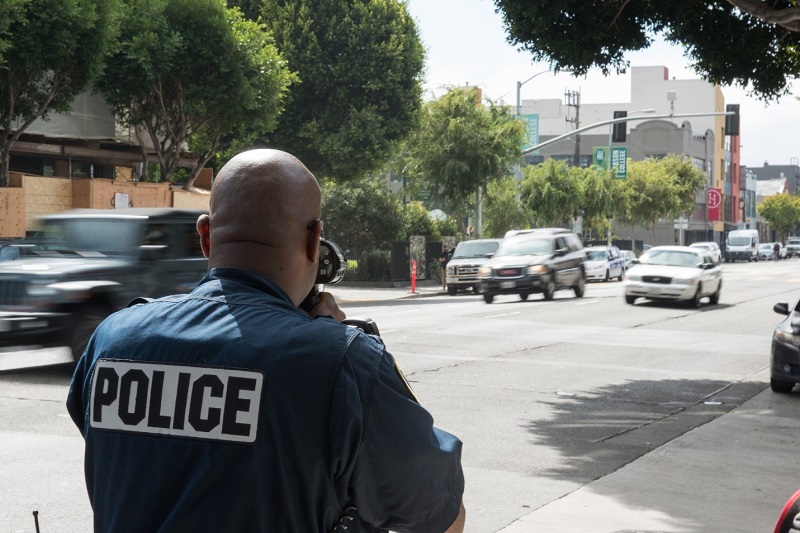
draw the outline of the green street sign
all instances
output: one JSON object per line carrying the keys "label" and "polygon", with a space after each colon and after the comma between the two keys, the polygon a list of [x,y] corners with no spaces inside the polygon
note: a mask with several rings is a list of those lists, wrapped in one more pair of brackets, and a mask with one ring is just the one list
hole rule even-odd
{"label": "green street sign", "polygon": [[417,193],[416,198],[417,200],[422,201],[428,201],[431,199],[432,193],[430,189],[422,189]]}
{"label": "green street sign", "polygon": [[622,179],[626,179],[627,175],[627,147],[611,147],[610,163],[611,167],[614,171],[614,178]]}
{"label": "green street sign", "polygon": [[602,168],[607,168],[607,152],[608,154],[607,148],[603,147],[593,147],[593,165]]}
{"label": "green street sign", "polygon": [[522,149],[523,151],[535,145],[539,144],[539,114],[525,114],[520,117],[525,123],[526,127],[526,141]]}

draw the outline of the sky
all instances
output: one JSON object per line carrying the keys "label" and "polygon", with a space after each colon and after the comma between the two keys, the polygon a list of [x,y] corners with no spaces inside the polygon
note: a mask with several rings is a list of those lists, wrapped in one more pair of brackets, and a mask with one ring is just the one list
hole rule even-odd
{"label": "sky", "polygon": [[[507,43],[504,25],[491,0],[407,0],[408,10],[417,23],[427,54],[425,100],[441,96],[447,87],[469,85],[481,87],[485,97],[513,105],[516,101],[516,84],[544,71],[521,87],[521,99],[564,98],[565,90],[580,91],[582,103],[625,103],[630,101],[630,74],[603,76],[599,69],[593,69],[584,78],[565,73],[556,75],[546,72],[550,66],[547,62],[534,63],[527,52],[519,51]],[[747,94],[742,88],[725,86],[721,88],[727,104],[740,104],[741,146],[741,165],[760,167],[766,162],[775,165],[800,164],[800,102],[794,96],[800,96],[800,82],[795,82],[790,93],[780,99],[767,104]],[[660,41],[646,50],[627,54],[631,66],[667,66],[670,76],[679,79],[697,79],[701,77],[692,71],[680,48]],[[676,103],[676,113],[680,113],[680,99]]]}

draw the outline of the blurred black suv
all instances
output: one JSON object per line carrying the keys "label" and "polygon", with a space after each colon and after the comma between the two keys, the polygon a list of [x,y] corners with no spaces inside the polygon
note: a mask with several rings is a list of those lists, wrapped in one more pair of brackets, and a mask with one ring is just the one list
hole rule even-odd
{"label": "blurred black suv", "polygon": [[570,289],[574,291],[576,298],[584,295],[586,281],[584,264],[586,257],[580,238],[575,234],[565,229],[549,228],[529,231],[505,238],[492,258],[483,265],[479,271],[479,289],[486,303],[492,303],[495,296],[503,294],[517,294],[524,302],[532,293],[542,293],[545,300],[552,300],[557,289]]}
{"label": "blurred black suv", "polygon": [[139,296],[155,297],[190,291],[207,271],[207,261],[202,254],[195,226],[200,210],[130,208],[117,210],[73,210],[40,218],[35,238],[21,240],[7,245],[15,248],[10,260],[0,262],[0,347],[34,348],[68,346],[77,360],[96,326],[107,316]]}

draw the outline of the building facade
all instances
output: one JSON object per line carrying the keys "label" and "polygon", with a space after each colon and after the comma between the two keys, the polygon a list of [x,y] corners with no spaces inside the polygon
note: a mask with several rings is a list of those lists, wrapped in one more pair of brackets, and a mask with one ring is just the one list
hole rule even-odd
{"label": "building facade", "polygon": [[[651,230],[646,232],[645,244],[687,243],[704,240],[724,241],[724,234],[741,224],[742,211],[739,207],[742,187],[740,176],[738,129],[733,137],[726,132],[725,100],[720,87],[698,79],[682,80],[671,78],[665,66],[631,67],[631,98],[629,102],[593,104],[580,104],[571,96],[566,103],[556,99],[526,100],[521,101],[521,115],[538,115],[539,142],[547,141],[583,126],[611,120],[617,111],[625,111],[630,119],[625,123],[627,156],[634,161],[650,157],[659,158],[671,153],[687,155],[708,176],[705,188],[697,194],[695,211],[685,219],[661,222],[656,229],[654,243]],[[591,165],[594,147],[623,146],[612,141],[611,125],[605,125],[553,143],[526,157],[528,164],[535,164],[550,158],[565,160],[568,164]],[[723,191],[723,221],[709,221],[706,200],[709,187]],[[617,234],[624,237],[631,229],[616,228]],[[695,115],[686,118],[679,115]]]}

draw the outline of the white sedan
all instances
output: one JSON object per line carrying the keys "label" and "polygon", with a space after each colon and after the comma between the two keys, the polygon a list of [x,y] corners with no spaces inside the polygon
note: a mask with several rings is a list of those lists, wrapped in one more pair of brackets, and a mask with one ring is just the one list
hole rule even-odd
{"label": "white sedan", "polygon": [[686,301],[699,308],[704,297],[708,297],[711,304],[718,304],[722,285],[722,269],[707,253],[700,249],[683,246],[660,246],[652,248],[640,257],[637,264],[626,274],[624,282],[625,299],[628,304],[634,304],[637,298],[644,298],[658,300]]}

